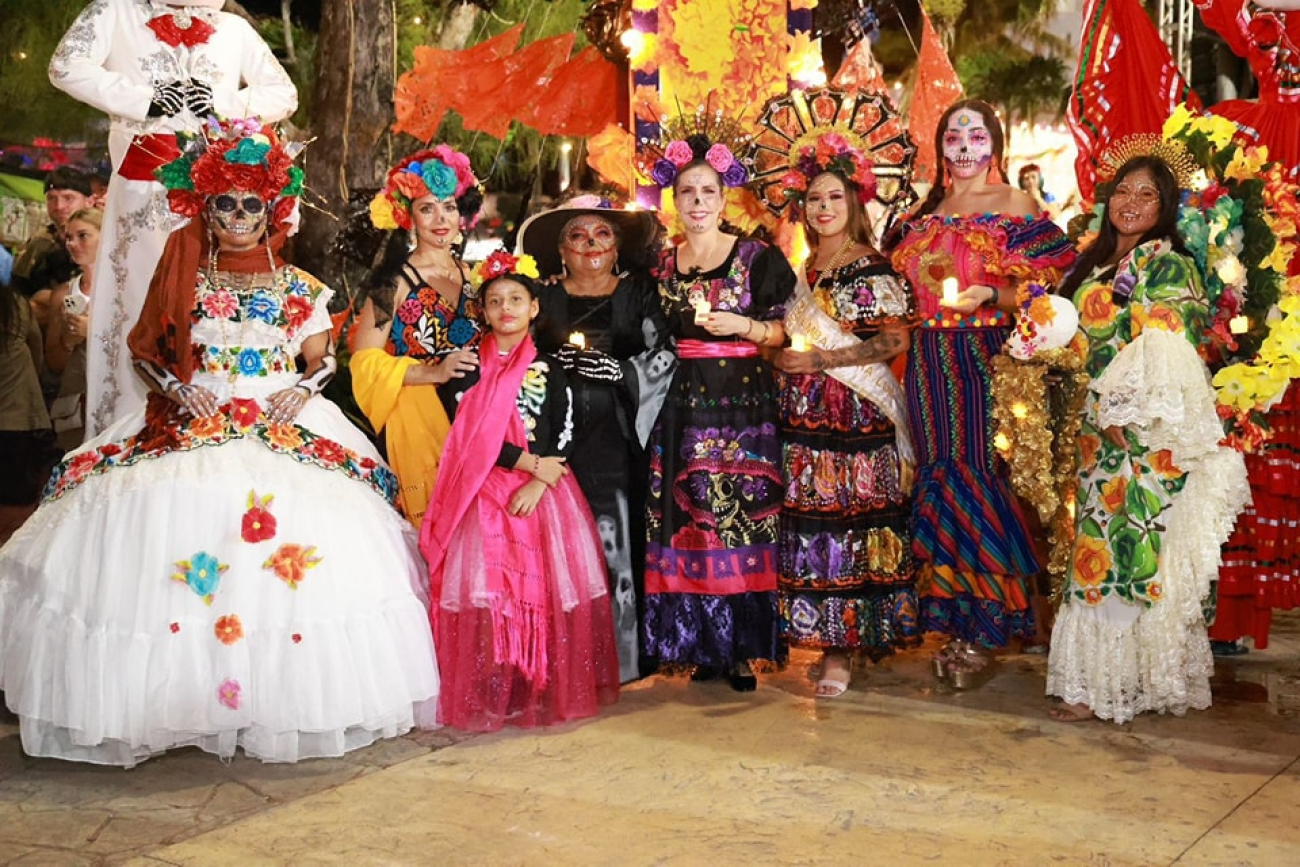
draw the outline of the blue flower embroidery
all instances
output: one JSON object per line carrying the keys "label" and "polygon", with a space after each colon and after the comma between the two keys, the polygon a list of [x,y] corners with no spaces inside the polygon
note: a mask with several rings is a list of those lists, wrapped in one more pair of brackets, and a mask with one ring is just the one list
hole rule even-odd
{"label": "blue flower embroidery", "polygon": [[248,376],[265,375],[265,366],[261,353],[251,348],[245,348],[239,352],[237,359],[238,370],[243,375]]}
{"label": "blue flower embroidery", "polygon": [[451,323],[447,333],[448,341],[455,346],[461,347],[469,343],[475,337],[476,329],[471,321],[462,317],[457,317]]}
{"label": "blue flower embroidery", "polygon": [[211,605],[220,581],[220,577],[230,566],[220,564],[216,556],[200,550],[188,560],[177,561],[174,566],[178,571],[172,575],[173,580],[184,583],[197,595],[203,597],[205,604]]}
{"label": "blue flower embroidery", "polygon": [[273,325],[280,312],[281,305],[279,300],[265,291],[258,291],[249,301],[247,307],[247,316],[252,319],[260,320]]}

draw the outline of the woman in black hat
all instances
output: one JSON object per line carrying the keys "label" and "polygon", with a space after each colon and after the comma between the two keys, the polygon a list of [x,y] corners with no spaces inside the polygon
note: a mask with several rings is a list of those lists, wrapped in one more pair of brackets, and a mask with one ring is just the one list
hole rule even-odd
{"label": "woman in black hat", "polygon": [[574,445],[568,462],[591,506],[604,546],[614,610],[621,679],[626,682],[648,673],[639,657],[638,610],[644,579],[646,440],[665,395],[674,358],[665,345],[667,329],[648,268],[658,224],[649,212],[616,209],[607,201],[591,195],[574,198],[559,207],[532,217],[520,229],[519,248],[536,259],[542,278],[555,278],[540,288],[541,312],[534,337],[539,351],[555,355],[565,367],[573,393]]}

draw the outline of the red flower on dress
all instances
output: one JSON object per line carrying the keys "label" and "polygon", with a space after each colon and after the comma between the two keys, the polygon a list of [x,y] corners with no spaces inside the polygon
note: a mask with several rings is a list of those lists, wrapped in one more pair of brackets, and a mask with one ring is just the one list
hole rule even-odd
{"label": "red flower on dress", "polygon": [[314,546],[287,543],[282,545],[263,563],[263,568],[272,571],[292,589],[296,590],[298,585],[304,578],[307,570],[318,565],[323,558],[314,556],[316,550]]}
{"label": "red flower on dress", "polygon": [[298,295],[289,295],[285,303],[285,311],[288,324],[291,329],[296,329],[302,326],[310,317],[314,309],[314,305],[308,298]]}
{"label": "red flower on dress", "polygon": [[301,643],[302,639],[301,634],[297,633],[293,633],[291,636],[292,641],[296,644]]}
{"label": "red flower on dress", "polygon": [[250,543],[256,543],[270,539],[275,536],[277,528],[277,520],[268,508],[273,500],[273,494],[259,499],[255,491],[249,491],[247,510],[243,516],[241,526],[241,536],[244,541]]}
{"label": "red flower on dress", "polygon": [[170,622],[169,627],[170,631],[174,634],[179,632],[181,628],[178,622]]}
{"label": "red flower on dress", "polygon": [[304,448],[305,452],[318,458],[325,463],[332,465],[339,465],[345,462],[347,458],[347,450],[336,442],[322,437],[314,441]]}
{"label": "red flower on dress", "polygon": [[262,412],[260,405],[255,399],[247,398],[232,398],[230,402],[230,417],[235,424],[242,429],[250,427],[257,422]]}
{"label": "red flower on dress", "polygon": [[105,457],[113,457],[122,452],[122,447],[115,443],[109,443],[99,447],[99,453]]}
{"label": "red flower on dress", "polygon": [[160,41],[172,47],[183,47],[191,48],[206,43],[215,31],[214,27],[198,17],[190,16],[188,26],[181,26],[173,13],[152,18],[147,24]]}
{"label": "red flower on dress", "polygon": [[228,319],[234,316],[238,309],[238,300],[232,292],[224,288],[220,288],[205,295],[200,304],[203,310],[212,319]]}
{"label": "red flower on dress", "polygon": [[215,635],[220,642],[226,645],[232,645],[244,637],[241,621],[237,615],[226,615],[217,619],[214,628]]}

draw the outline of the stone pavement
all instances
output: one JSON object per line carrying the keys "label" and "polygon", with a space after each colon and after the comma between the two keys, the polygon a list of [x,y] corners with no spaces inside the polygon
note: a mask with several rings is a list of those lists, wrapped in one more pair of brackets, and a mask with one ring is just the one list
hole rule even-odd
{"label": "stone pavement", "polygon": [[988,684],[965,694],[934,685],[926,666],[933,644],[858,673],[851,691],[835,701],[815,701],[805,671],[814,654],[797,652],[785,672],[762,676],[758,693],[738,696],[723,683],[691,684],[683,677],[655,677],[626,689],[621,702],[599,718],[547,730],[468,736],[440,730],[387,741],[340,759],[271,766],[239,758],[229,765],[194,750],[178,751],[126,771],[23,757],[14,726],[0,726],[0,864],[29,865],[528,865],[852,865],[950,863],[965,865],[1300,865],[1300,722],[1289,709],[1300,708],[1300,612],[1279,617],[1270,649],[1219,662],[1213,709],[1184,718],[1144,716],[1127,725],[1051,722],[1042,693],[1044,657],[1007,655]]}

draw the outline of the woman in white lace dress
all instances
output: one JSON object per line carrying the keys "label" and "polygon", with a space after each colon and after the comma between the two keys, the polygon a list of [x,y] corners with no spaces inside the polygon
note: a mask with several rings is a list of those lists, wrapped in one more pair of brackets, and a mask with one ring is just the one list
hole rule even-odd
{"label": "woman in white lace dress", "polygon": [[1217,574],[1219,551],[1248,495],[1242,455],[1217,444],[1223,434],[1208,373],[1196,349],[1210,313],[1199,272],[1176,232],[1180,184],[1167,164],[1155,156],[1130,159],[1117,171],[1099,235],[1062,286],[1061,294],[1073,297],[1088,344],[1086,369],[1092,378],[1082,429],[1075,549],[1051,643],[1047,692],[1064,700],[1051,715],[1066,722],[1095,716],[1122,723],[1145,711],[1180,713],[1210,706],[1209,680],[1213,666],[1202,605]]}
{"label": "woman in white lace dress", "polygon": [[0,689],[20,720],[23,749],[29,754],[128,767],[172,747],[195,746],[228,759],[237,749],[268,762],[337,755],[432,720],[439,681],[421,586],[425,574],[412,529],[393,506],[397,482],[368,441],[320,391],[334,371],[328,303],[332,291],[278,257],[302,177],[272,133],[243,122],[210,130],[201,157],[194,150],[165,168],[164,183],[174,184],[172,203],[194,219],[169,239],[128,345],[151,392],[147,408],[110,426],[57,466],[39,510],[0,551]]}

